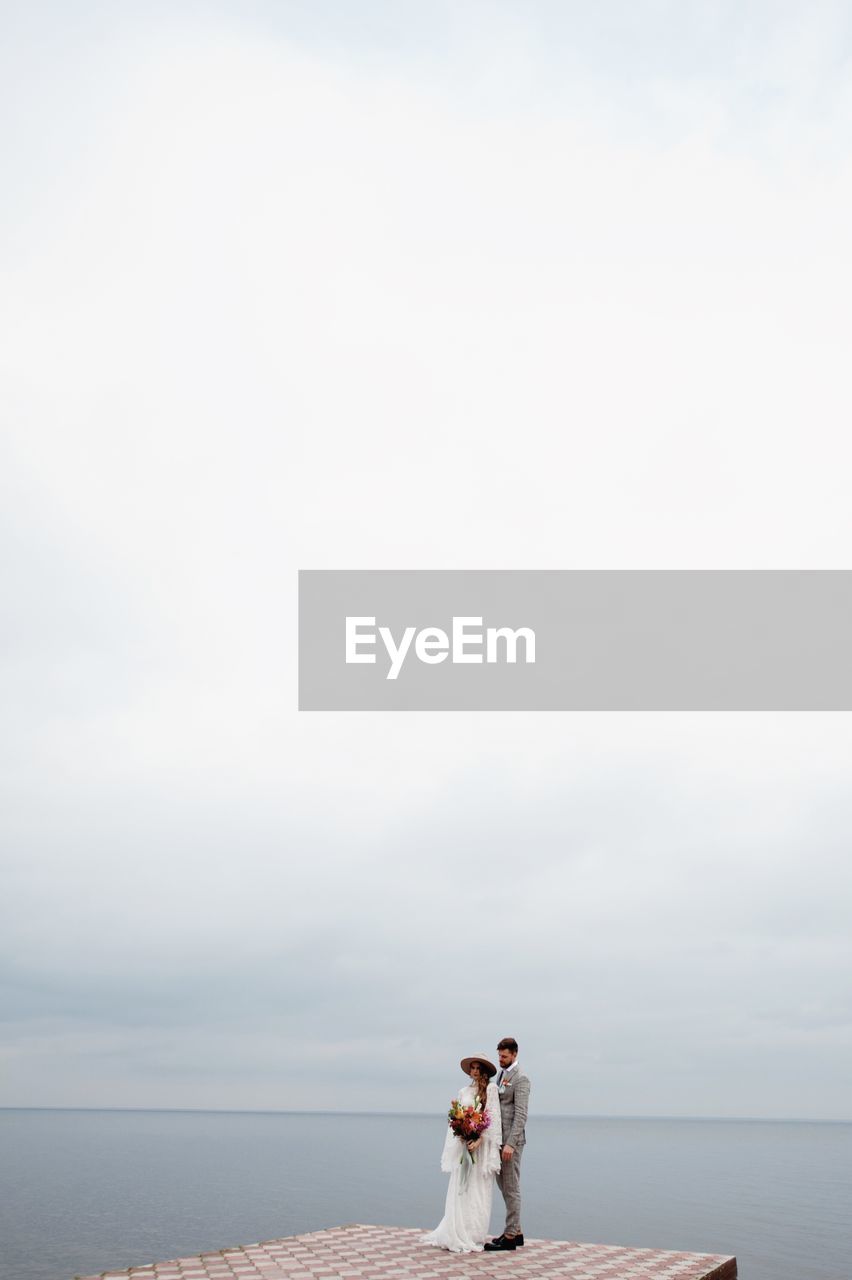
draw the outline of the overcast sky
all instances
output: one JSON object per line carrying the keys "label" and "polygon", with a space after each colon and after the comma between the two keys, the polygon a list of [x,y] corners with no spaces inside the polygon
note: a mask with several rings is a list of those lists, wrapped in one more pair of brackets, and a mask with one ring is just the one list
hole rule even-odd
{"label": "overcast sky", "polygon": [[852,26],[844,3],[312,2],[10,5],[0,73],[3,100],[2,495],[2,829],[0,1105],[444,1110],[463,1054],[493,1051],[500,1035],[518,1036],[538,1112],[852,1118],[852,718],[847,714],[299,714],[296,709],[296,576],[298,568],[849,568]]}

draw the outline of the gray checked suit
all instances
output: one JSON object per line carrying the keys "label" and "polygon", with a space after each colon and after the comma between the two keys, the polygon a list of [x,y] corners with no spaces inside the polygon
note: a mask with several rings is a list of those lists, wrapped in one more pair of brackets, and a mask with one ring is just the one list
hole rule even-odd
{"label": "gray checked suit", "polygon": [[[530,1081],[517,1064],[508,1076],[502,1073],[506,1085],[499,1090],[503,1145],[510,1145],[514,1150],[514,1154],[509,1162],[501,1162],[501,1169],[496,1177],[506,1205],[506,1223],[504,1234],[508,1236],[521,1234],[520,1213],[520,1163],[526,1139],[525,1128],[528,1112]],[[502,1080],[499,1072],[496,1080]]]}

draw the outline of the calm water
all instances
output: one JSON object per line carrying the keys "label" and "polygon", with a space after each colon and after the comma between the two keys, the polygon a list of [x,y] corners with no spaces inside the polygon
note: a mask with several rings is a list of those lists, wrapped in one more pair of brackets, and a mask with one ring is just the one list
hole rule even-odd
{"label": "calm water", "polygon": [[[432,1228],[442,1215],[446,1180],[437,1167],[444,1133],[441,1117],[238,1113],[0,1110],[0,1277],[4,1280],[56,1280],[357,1221]],[[524,1159],[525,1233],[534,1236],[737,1254],[744,1280],[848,1280],[852,1273],[852,1125],[821,1123],[545,1118],[531,1120]],[[501,1230],[499,1192],[495,1192],[494,1230]]]}

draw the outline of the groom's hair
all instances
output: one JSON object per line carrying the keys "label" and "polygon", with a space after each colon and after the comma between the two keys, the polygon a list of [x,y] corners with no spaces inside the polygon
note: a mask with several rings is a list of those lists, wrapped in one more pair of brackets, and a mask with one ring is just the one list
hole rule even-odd
{"label": "groom's hair", "polygon": [[518,1043],[514,1038],[508,1037],[500,1040],[497,1046],[498,1051],[503,1050],[508,1050],[514,1053],[518,1054]]}

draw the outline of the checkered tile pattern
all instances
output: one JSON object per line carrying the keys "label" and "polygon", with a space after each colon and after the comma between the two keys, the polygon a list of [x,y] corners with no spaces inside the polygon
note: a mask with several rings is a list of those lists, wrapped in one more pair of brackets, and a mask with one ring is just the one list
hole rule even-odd
{"label": "checkered tile pattern", "polygon": [[159,1263],[75,1278],[79,1280],[448,1280],[471,1276],[478,1280],[736,1280],[736,1261],[733,1257],[545,1240],[528,1240],[523,1248],[504,1253],[453,1254],[417,1243],[422,1230],[360,1225],[341,1227]]}

